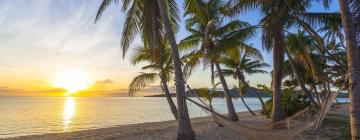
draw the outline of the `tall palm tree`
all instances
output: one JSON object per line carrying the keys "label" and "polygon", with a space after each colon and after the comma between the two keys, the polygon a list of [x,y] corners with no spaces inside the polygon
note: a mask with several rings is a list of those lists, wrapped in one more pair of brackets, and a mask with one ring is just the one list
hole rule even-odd
{"label": "tall palm tree", "polygon": [[286,31],[295,26],[299,26],[308,32],[314,33],[314,32],[310,25],[321,24],[328,22],[332,18],[338,14],[334,13],[312,13],[306,12],[307,8],[311,6],[312,1],[308,0],[265,0],[267,1],[259,0],[235,0],[234,4],[231,6],[230,11],[231,15],[236,16],[237,13],[244,11],[258,8],[263,16],[260,22],[262,29],[262,36],[263,46],[269,50],[272,49],[273,53],[273,71],[272,75],[273,103],[273,107],[271,121],[273,123],[284,119],[285,116],[280,104],[282,76],[284,56],[284,52],[286,47],[285,41],[285,37]]}
{"label": "tall palm tree", "polygon": [[181,67],[181,63],[178,49],[170,19],[169,18],[168,7],[172,7],[175,5],[173,4],[169,4],[168,6],[165,0],[157,0],[159,7],[160,14],[166,31],[166,34],[169,40],[172,52],[174,66],[175,72],[175,78],[176,90],[177,100],[179,113],[179,117],[178,126],[179,124],[178,134],[177,138],[180,140],[191,140],[195,139],[194,133],[191,126],[187,108],[185,99],[184,94],[185,96],[185,83],[184,78]]}
{"label": "tall palm tree", "polygon": [[172,77],[173,71],[173,66],[171,62],[171,58],[170,51],[168,47],[163,47],[163,49],[157,49],[156,51],[152,51],[153,53],[158,54],[162,53],[164,55],[160,58],[154,59],[154,58],[150,52],[149,48],[148,48],[141,46],[139,47],[138,47],[131,59],[132,64],[135,65],[141,62],[149,62],[150,64],[142,67],[142,70],[148,70],[152,71],[147,73],[143,72],[139,75],[135,77],[134,77],[129,86],[129,95],[132,96],[138,91],[141,89],[154,83],[158,80],[160,79],[161,83],[162,90],[164,93],[170,107],[170,109],[173,115],[176,120],[178,119],[178,112],[176,107],[171,97],[168,85],[168,83]]}
{"label": "tall palm tree", "polygon": [[[314,69],[317,69],[313,60],[311,56],[312,51],[315,47],[316,43],[310,36],[305,35],[305,31],[298,31],[298,33],[297,34],[293,34],[289,33],[286,37],[286,45],[287,47],[285,51],[286,55],[287,55],[288,61],[299,85],[301,89],[308,97],[311,102],[315,105],[317,105],[317,104],[312,96],[310,91],[306,88],[304,76],[304,72],[309,72],[315,76],[317,74]],[[300,72],[300,70],[298,67],[300,66],[309,71]]]}
{"label": "tall palm tree", "polygon": [[[360,111],[360,83],[359,85],[360,79],[360,39],[358,38],[360,33],[356,31],[356,24],[355,19],[359,19],[359,13],[354,12],[359,12],[360,6],[359,7],[360,1],[358,0],[339,0],[340,11],[345,34],[346,44],[347,57],[347,61],[349,73],[349,88],[348,93],[349,91],[350,105],[350,121],[352,138],[353,140],[360,139],[360,115],[359,117]],[[357,18],[353,16],[357,14]]]}
{"label": "tall palm tree", "polygon": [[[249,85],[247,81],[246,83],[245,76],[245,74],[252,75],[250,74],[263,73],[267,73],[267,71],[261,69],[269,66],[268,64],[263,62],[263,59],[261,53],[256,49],[254,48],[243,51],[239,50],[238,54],[232,56],[224,57],[221,62],[221,63],[227,68],[222,70],[225,76],[232,76],[239,81],[239,85],[238,85],[241,92],[239,97],[243,98],[242,96],[246,94],[244,90],[248,89],[252,90],[259,100],[262,106],[263,108],[264,106],[264,102],[260,95],[259,95],[257,90]],[[242,99],[243,103],[245,104],[244,100]]]}
{"label": "tall palm tree", "polygon": [[[350,120],[352,139],[360,139],[360,127],[359,129],[360,122],[360,118],[358,114],[360,114],[360,93],[360,87],[358,83],[360,80],[360,71],[359,73],[360,67],[360,26],[359,28],[360,22],[360,0],[338,0],[340,9],[341,19],[345,35],[345,41],[347,60],[346,59],[347,64],[347,68],[343,68],[342,70],[346,70],[347,72],[346,76],[348,76],[348,90],[350,101]],[[323,0],[324,5],[327,6],[326,3],[330,3],[332,0]]]}
{"label": "tall palm tree", "polygon": [[[177,5],[174,0],[158,0],[154,1],[146,0],[124,0],[122,4],[122,11],[126,12],[127,14],[125,21],[121,43],[122,50],[124,55],[135,36],[140,30],[144,44],[144,46],[152,48],[159,47],[161,37],[167,37],[171,48],[172,58],[174,69],[176,89],[176,93],[178,112],[178,125],[179,125],[177,138],[181,140],[190,140],[195,139],[194,133],[190,123],[190,120],[186,103],[184,96],[185,94],[184,79],[182,71],[180,58],[174,32],[177,30],[177,23],[179,20]],[[120,0],[104,0],[101,4],[96,17],[96,22],[100,18],[104,10],[112,3],[118,3]]]}
{"label": "tall palm tree", "polygon": [[230,120],[237,121],[238,117],[235,111],[230,94],[229,89],[221,69],[219,57],[225,53],[231,53],[231,50],[237,49],[238,47],[245,48],[251,48],[243,42],[247,38],[251,37],[254,31],[254,28],[250,28],[248,23],[242,22],[238,20],[230,21],[226,23],[223,23],[224,17],[220,10],[220,8],[225,4],[220,0],[204,1],[206,0],[189,0],[185,3],[186,7],[185,16],[189,18],[186,19],[186,26],[187,30],[192,34],[183,40],[182,40],[180,44],[182,48],[197,48],[194,54],[203,54],[202,56],[203,64],[206,66],[210,65],[212,73],[213,73],[214,66],[217,70],[219,78],[225,93],[225,97],[227,105],[228,113],[228,117]]}

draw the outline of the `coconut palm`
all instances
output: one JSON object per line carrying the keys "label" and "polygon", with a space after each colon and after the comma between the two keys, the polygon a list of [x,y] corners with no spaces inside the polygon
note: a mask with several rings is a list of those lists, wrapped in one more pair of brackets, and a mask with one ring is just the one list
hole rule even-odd
{"label": "coconut palm", "polygon": [[[222,63],[225,67],[226,68],[221,71],[223,72],[225,76],[232,76],[239,81],[240,97],[242,98],[246,94],[244,90],[248,89],[252,90],[259,100],[262,106],[263,108],[264,106],[264,102],[260,95],[259,95],[257,90],[249,85],[245,78],[245,74],[251,75],[252,74],[263,73],[267,73],[267,71],[261,69],[269,66],[268,64],[263,62],[263,59],[261,54],[257,49],[253,48],[247,50],[243,51],[239,50],[238,54],[236,55],[226,57],[222,58],[221,64]],[[241,99],[244,104],[246,104],[243,99],[242,99]]]}
{"label": "coconut palm", "polygon": [[134,53],[134,54],[131,58],[131,62],[134,66],[135,65],[141,62],[147,62],[151,64],[142,67],[142,70],[147,71],[145,70],[149,70],[152,72],[141,72],[139,76],[134,77],[129,86],[129,95],[132,96],[138,91],[143,88],[152,84],[159,80],[161,81],[161,86],[169,105],[175,119],[179,119],[177,118],[178,113],[177,109],[171,97],[168,85],[168,83],[172,77],[173,73],[173,66],[171,62],[171,59],[169,47],[160,47],[163,49],[156,49],[156,51],[152,51],[153,53],[158,54],[162,54],[161,58],[154,59],[153,54],[151,54],[149,48],[141,46],[137,48],[137,49]]}
{"label": "coconut palm", "polygon": [[[346,66],[347,66],[346,53],[345,47],[341,42],[339,43],[334,42],[336,41],[332,41],[327,44],[330,51],[333,55],[331,55],[327,56],[327,60],[331,63],[332,63],[331,67],[328,67],[329,71],[329,78],[330,76],[332,80],[333,78],[332,84],[338,88],[343,89],[341,90],[346,90],[348,86],[348,80],[346,76],[348,70]],[[344,85],[345,82],[345,87]]]}
{"label": "coconut palm", "polygon": [[357,24],[355,19],[360,19],[359,8],[360,10],[360,0],[339,0],[340,11],[345,34],[346,46],[348,67],[349,73],[349,88],[348,93],[349,91],[350,105],[350,120],[352,138],[353,140],[360,139],[360,115],[359,117],[360,111],[360,87],[358,82],[360,81],[360,37],[360,32],[358,31],[359,27],[356,27]]}
{"label": "coconut palm", "polygon": [[285,37],[286,31],[295,26],[299,26],[309,33],[315,33],[310,25],[320,25],[329,21],[339,15],[335,13],[312,13],[306,12],[307,8],[311,6],[312,1],[306,0],[269,0],[265,1],[261,0],[235,0],[234,4],[230,8],[230,15],[236,16],[240,12],[258,8],[263,16],[260,22],[262,29],[262,39],[264,48],[266,48],[273,51],[273,71],[272,75],[273,101],[273,107],[271,121],[273,123],[284,119],[285,117],[280,103],[281,91],[282,76],[284,56],[284,52],[286,47],[285,41]]}
{"label": "coconut palm", "polygon": [[225,4],[220,0],[205,1],[203,0],[188,0],[185,4],[186,8],[185,15],[187,17],[186,22],[186,26],[187,30],[192,34],[180,42],[181,48],[194,48],[195,50],[192,54],[199,56],[203,56],[200,58],[205,67],[210,65],[212,73],[215,66],[216,70],[217,68],[218,75],[224,91],[227,105],[228,113],[228,117],[230,120],[237,121],[238,117],[235,111],[230,94],[229,89],[221,69],[219,56],[223,55],[225,53],[231,53],[231,50],[238,49],[238,47],[243,48],[249,48],[249,46],[243,42],[247,38],[251,37],[254,31],[254,28],[250,28],[248,23],[242,22],[238,20],[234,20],[224,23],[224,17],[220,10],[220,8]]}
{"label": "coconut palm", "polygon": [[[296,34],[289,33],[286,37],[286,45],[287,47],[285,51],[286,54],[288,59],[287,61],[290,65],[294,75],[295,75],[298,84],[303,92],[307,95],[311,102],[315,105],[317,105],[317,104],[312,96],[310,91],[306,88],[305,73],[307,72],[311,75],[318,77],[319,77],[319,74],[325,74],[323,73],[317,73],[319,64],[316,65],[314,61],[314,57],[313,50],[316,49],[316,42],[311,36],[305,35],[305,31],[298,31],[298,33]],[[321,58],[322,57],[318,57],[317,59]]]}
{"label": "coconut palm", "polygon": [[199,89],[194,89],[193,92],[194,92],[200,96],[201,97],[208,101],[209,103],[210,108],[213,108],[212,104],[213,98],[218,97],[222,98],[224,97],[224,93],[223,93],[219,91],[214,91],[210,90],[207,88],[197,88]]}
{"label": "coconut palm", "polygon": [[[162,38],[166,36],[168,39],[171,49],[172,59],[174,67],[174,71],[176,88],[176,93],[178,112],[178,132],[177,138],[181,140],[190,140],[195,139],[194,133],[190,123],[190,120],[186,103],[184,96],[185,94],[184,79],[182,71],[180,58],[175,38],[174,33],[177,29],[177,23],[179,20],[177,5],[174,0],[158,0],[154,1],[146,0],[124,0],[122,3],[122,11],[127,13],[123,29],[121,43],[121,47],[123,51],[123,56],[128,49],[130,44],[138,33],[141,33],[143,41],[145,47],[153,48],[157,47],[161,47],[160,43]],[[104,0],[101,4],[96,17],[96,21],[99,20],[102,14],[107,7],[112,3],[118,3],[120,0]],[[153,56],[156,57],[162,57],[160,56]]]}

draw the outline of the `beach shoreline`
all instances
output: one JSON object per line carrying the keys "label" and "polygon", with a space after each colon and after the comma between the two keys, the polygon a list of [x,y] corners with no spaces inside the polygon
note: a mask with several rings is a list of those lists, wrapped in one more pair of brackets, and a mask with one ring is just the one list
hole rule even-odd
{"label": "beach shoreline", "polygon": [[[78,140],[101,139],[136,140],[148,140],[159,139],[163,140],[168,139],[176,139],[177,121],[173,120],[168,121],[152,122],[133,124],[129,124],[110,127],[84,130],[60,133],[53,133],[34,135],[4,138],[10,140],[21,140],[25,139],[30,140],[45,140],[50,139],[55,140],[74,139]],[[211,116],[203,117],[191,118],[191,122],[194,130],[196,134],[196,138],[199,139],[209,140],[216,139],[232,140],[233,139],[244,139],[237,134],[226,128],[217,126],[213,121]],[[249,112],[245,111],[246,112],[239,112],[239,118],[244,121],[265,120],[264,116],[260,115],[259,111],[256,110],[257,116],[252,116]]]}
{"label": "beach shoreline", "polygon": [[[177,125],[177,121],[173,120],[168,121],[150,122],[144,123],[132,124],[128,124],[104,128],[91,129],[60,133],[52,133],[35,135],[31,135],[16,137],[4,138],[10,140],[49,140],[47,139],[56,140],[100,140],[98,139],[105,140],[111,139],[124,140],[171,140],[176,139]],[[195,132],[197,140],[216,140],[220,139],[225,140],[241,140],[245,139],[245,138],[225,127],[219,127],[213,120],[211,116],[203,117],[191,118],[192,126]],[[255,127],[264,127],[268,124],[268,120],[265,116],[261,115],[259,110],[255,111],[256,116],[251,115],[248,111],[240,112],[238,113],[239,117],[243,124]],[[348,105],[336,105],[336,107],[333,107],[329,114],[342,116],[346,118],[348,117]],[[320,133],[315,135],[311,135],[312,137],[318,139],[324,139]],[[300,134],[296,139],[308,139]],[[332,131],[324,133],[334,133]],[[328,128],[323,129],[327,130]]]}

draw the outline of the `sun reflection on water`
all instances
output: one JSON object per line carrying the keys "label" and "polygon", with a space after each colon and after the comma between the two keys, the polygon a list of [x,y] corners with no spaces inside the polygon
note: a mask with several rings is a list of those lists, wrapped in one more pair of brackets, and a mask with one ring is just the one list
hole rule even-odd
{"label": "sun reflection on water", "polygon": [[66,97],[65,104],[64,102],[63,117],[63,129],[66,131],[72,128],[71,127],[71,126],[73,119],[76,109],[75,106],[76,108],[76,103],[74,97]]}

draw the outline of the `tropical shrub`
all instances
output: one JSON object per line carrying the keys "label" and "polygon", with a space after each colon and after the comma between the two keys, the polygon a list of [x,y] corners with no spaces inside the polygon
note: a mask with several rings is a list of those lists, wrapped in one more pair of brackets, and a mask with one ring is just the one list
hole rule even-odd
{"label": "tropical shrub", "polygon": [[[291,116],[307,107],[311,104],[309,100],[306,95],[302,95],[301,92],[296,91],[290,88],[288,88],[282,90],[281,102],[281,106],[286,116]],[[269,118],[271,117],[272,105],[272,99],[269,100],[265,102],[265,106],[262,112],[265,116]]]}

